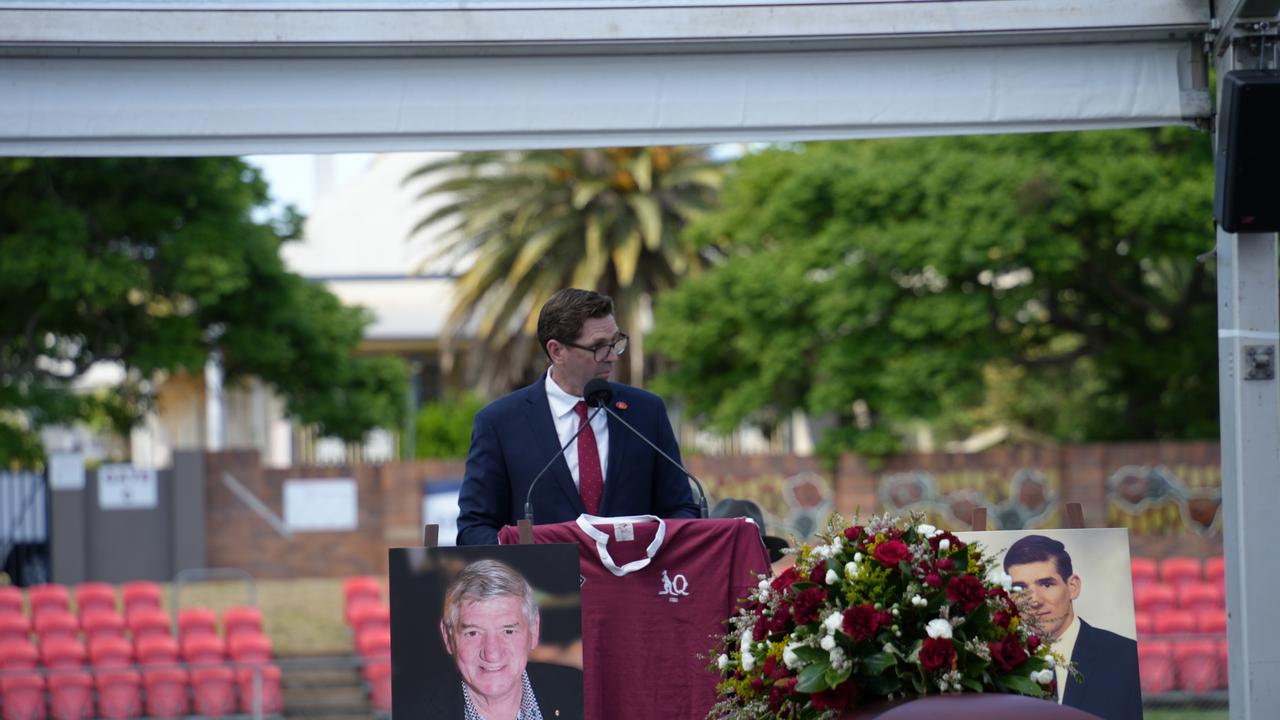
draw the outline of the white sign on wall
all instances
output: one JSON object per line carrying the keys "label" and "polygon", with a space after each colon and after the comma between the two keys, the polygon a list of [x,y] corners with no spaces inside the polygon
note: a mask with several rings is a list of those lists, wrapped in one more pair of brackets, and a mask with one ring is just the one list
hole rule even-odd
{"label": "white sign on wall", "polygon": [[98,497],[100,510],[155,509],[158,505],[158,485],[157,470],[149,468],[140,468],[124,464],[102,465],[98,470]]}
{"label": "white sign on wall", "polygon": [[283,488],[284,527],[291,532],[344,531],[356,530],[358,524],[358,497],[356,483],[352,478],[335,479],[305,479],[285,480]]}
{"label": "white sign on wall", "polygon": [[458,503],[461,486],[461,480],[426,485],[422,503],[423,524],[435,524],[439,526],[438,546],[452,546],[456,544],[459,509]]}

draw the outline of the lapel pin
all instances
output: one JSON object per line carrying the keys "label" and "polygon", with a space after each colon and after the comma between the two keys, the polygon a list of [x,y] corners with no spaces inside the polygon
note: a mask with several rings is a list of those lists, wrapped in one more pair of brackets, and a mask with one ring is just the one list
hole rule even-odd
{"label": "lapel pin", "polygon": [[619,410],[628,410],[628,404],[623,401],[617,401],[614,406]]}

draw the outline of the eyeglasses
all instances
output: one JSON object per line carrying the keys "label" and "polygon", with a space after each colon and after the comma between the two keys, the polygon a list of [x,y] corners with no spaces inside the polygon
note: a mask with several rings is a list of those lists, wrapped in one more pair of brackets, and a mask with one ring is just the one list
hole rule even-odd
{"label": "eyeglasses", "polygon": [[621,356],[626,351],[628,344],[629,336],[620,333],[616,339],[611,343],[604,344],[593,346],[586,346],[566,341],[560,340],[561,343],[566,346],[593,352],[594,358],[597,362],[603,361],[608,357],[610,349],[614,352],[616,356]]}

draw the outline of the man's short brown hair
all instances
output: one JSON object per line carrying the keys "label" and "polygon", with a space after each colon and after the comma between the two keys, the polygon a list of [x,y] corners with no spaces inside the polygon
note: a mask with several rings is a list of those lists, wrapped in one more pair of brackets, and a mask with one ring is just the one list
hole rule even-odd
{"label": "man's short brown hair", "polygon": [[541,347],[548,356],[547,343],[552,339],[568,342],[576,341],[587,319],[601,318],[614,314],[613,300],[608,296],[587,290],[572,288],[566,288],[558,291],[545,303],[540,312],[537,327],[538,337]]}

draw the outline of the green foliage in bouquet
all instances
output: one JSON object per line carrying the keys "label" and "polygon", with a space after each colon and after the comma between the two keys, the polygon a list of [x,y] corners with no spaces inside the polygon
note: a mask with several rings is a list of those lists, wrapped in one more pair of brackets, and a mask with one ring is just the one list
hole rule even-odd
{"label": "green foliage in bouquet", "polygon": [[836,523],[818,540],[826,544],[800,547],[796,564],[774,579],[764,578],[729,622],[730,629],[715,651],[719,699],[708,717],[718,719],[828,720],[850,707],[880,700],[965,692],[1006,692],[1046,698],[1054,697],[1056,656],[1051,654],[1034,617],[1021,613],[1008,575],[977,545],[968,545],[950,533],[921,523],[922,517],[898,518],[887,515],[842,529]]}

